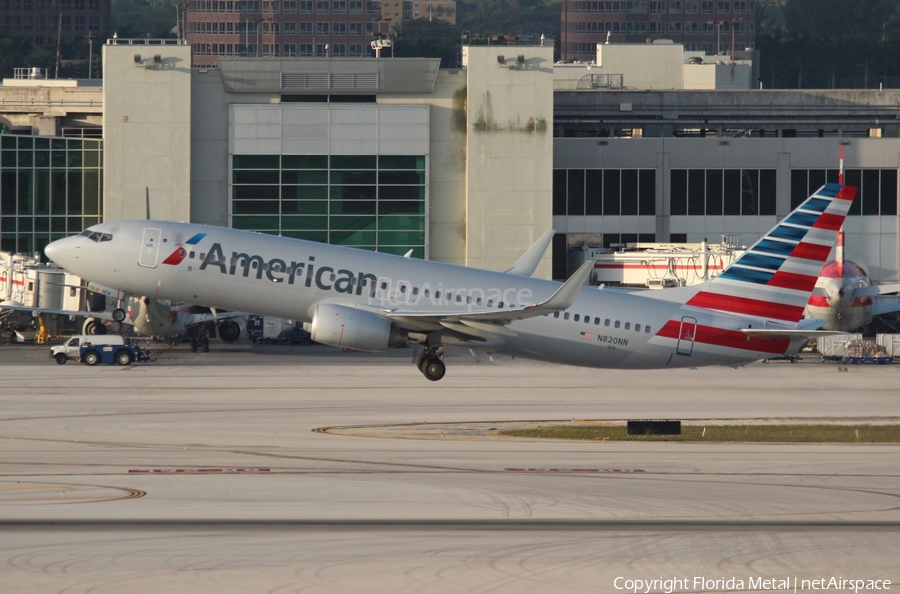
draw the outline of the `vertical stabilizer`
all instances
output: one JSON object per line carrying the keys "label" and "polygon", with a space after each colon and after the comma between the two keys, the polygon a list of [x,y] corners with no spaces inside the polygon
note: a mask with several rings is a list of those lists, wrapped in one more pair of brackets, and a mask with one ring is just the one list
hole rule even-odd
{"label": "vertical stabilizer", "polygon": [[752,246],[723,273],[701,286],[701,290],[687,301],[687,305],[737,314],[760,317],[786,323],[796,323],[800,320],[823,265],[830,253],[857,191],[854,187],[828,183],[823,186],[761,239]]}

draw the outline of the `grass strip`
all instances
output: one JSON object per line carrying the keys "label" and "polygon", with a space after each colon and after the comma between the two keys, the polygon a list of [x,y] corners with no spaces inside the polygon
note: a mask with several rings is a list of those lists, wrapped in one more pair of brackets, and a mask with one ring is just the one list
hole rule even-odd
{"label": "grass strip", "polygon": [[764,442],[831,443],[900,443],[900,425],[779,424],[775,425],[682,425],[682,435],[628,435],[626,426],[562,425],[499,431],[499,435],[515,437],[603,441],[722,442]]}

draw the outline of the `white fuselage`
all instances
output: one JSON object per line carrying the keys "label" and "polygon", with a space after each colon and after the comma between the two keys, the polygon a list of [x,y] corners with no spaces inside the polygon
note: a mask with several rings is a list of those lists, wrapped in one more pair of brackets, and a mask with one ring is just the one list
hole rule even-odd
{"label": "white fuselage", "polygon": [[[561,284],[551,281],[222,228],[160,221],[125,221],[95,226],[113,237],[100,243],[78,235],[52,244],[47,252],[56,262],[84,278],[131,293],[309,322],[318,303],[349,305],[387,314],[392,311],[456,313],[540,302],[550,297]],[[484,341],[454,341],[452,332],[444,334],[443,344],[457,344],[572,365],[621,368],[682,367],[715,364],[737,365],[798,350],[803,341],[749,339],[740,334],[740,328],[759,327],[752,319],[684,305],[679,299],[681,288],[660,292],[628,293],[584,287],[573,305],[564,312],[510,322],[501,336],[488,334]]]}

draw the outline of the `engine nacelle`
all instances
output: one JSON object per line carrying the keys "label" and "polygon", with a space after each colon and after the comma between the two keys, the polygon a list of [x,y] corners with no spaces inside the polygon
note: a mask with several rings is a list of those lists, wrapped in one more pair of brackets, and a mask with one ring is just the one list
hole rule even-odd
{"label": "engine nacelle", "polygon": [[406,346],[409,333],[393,325],[390,320],[373,313],[350,307],[333,304],[319,304],[315,309],[310,331],[312,340],[316,342],[349,349],[368,351],[382,351],[390,347]]}

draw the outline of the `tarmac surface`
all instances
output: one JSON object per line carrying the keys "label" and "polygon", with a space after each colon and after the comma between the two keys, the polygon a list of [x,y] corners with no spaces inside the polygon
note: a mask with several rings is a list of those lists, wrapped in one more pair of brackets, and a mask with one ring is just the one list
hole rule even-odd
{"label": "tarmac surface", "polygon": [[[495,430],[522,423],[675,419],[699,424],[716,420],[867,423],[900,421],[900,365],[839,367],[833,364],[775,362],[744,367],[640,372],[574,368],[448,351],[446,378],[433,384],[413,367],[414,348],[374,356],[317,346],[259,346],[243,342],[193,354],[184,346],[160,351],[158,362],[128,366],[55,365],[46,346],[0,345],[0,575],[3,593],[316,592],[464,592],[773,591],[760,579],[797,580],[797,591],[819,591],[801,580],[832,579],[900,581],[900,445],[724,444],[572,442],[501,438]],[[677,578],[680,583],[634,583]]]}

